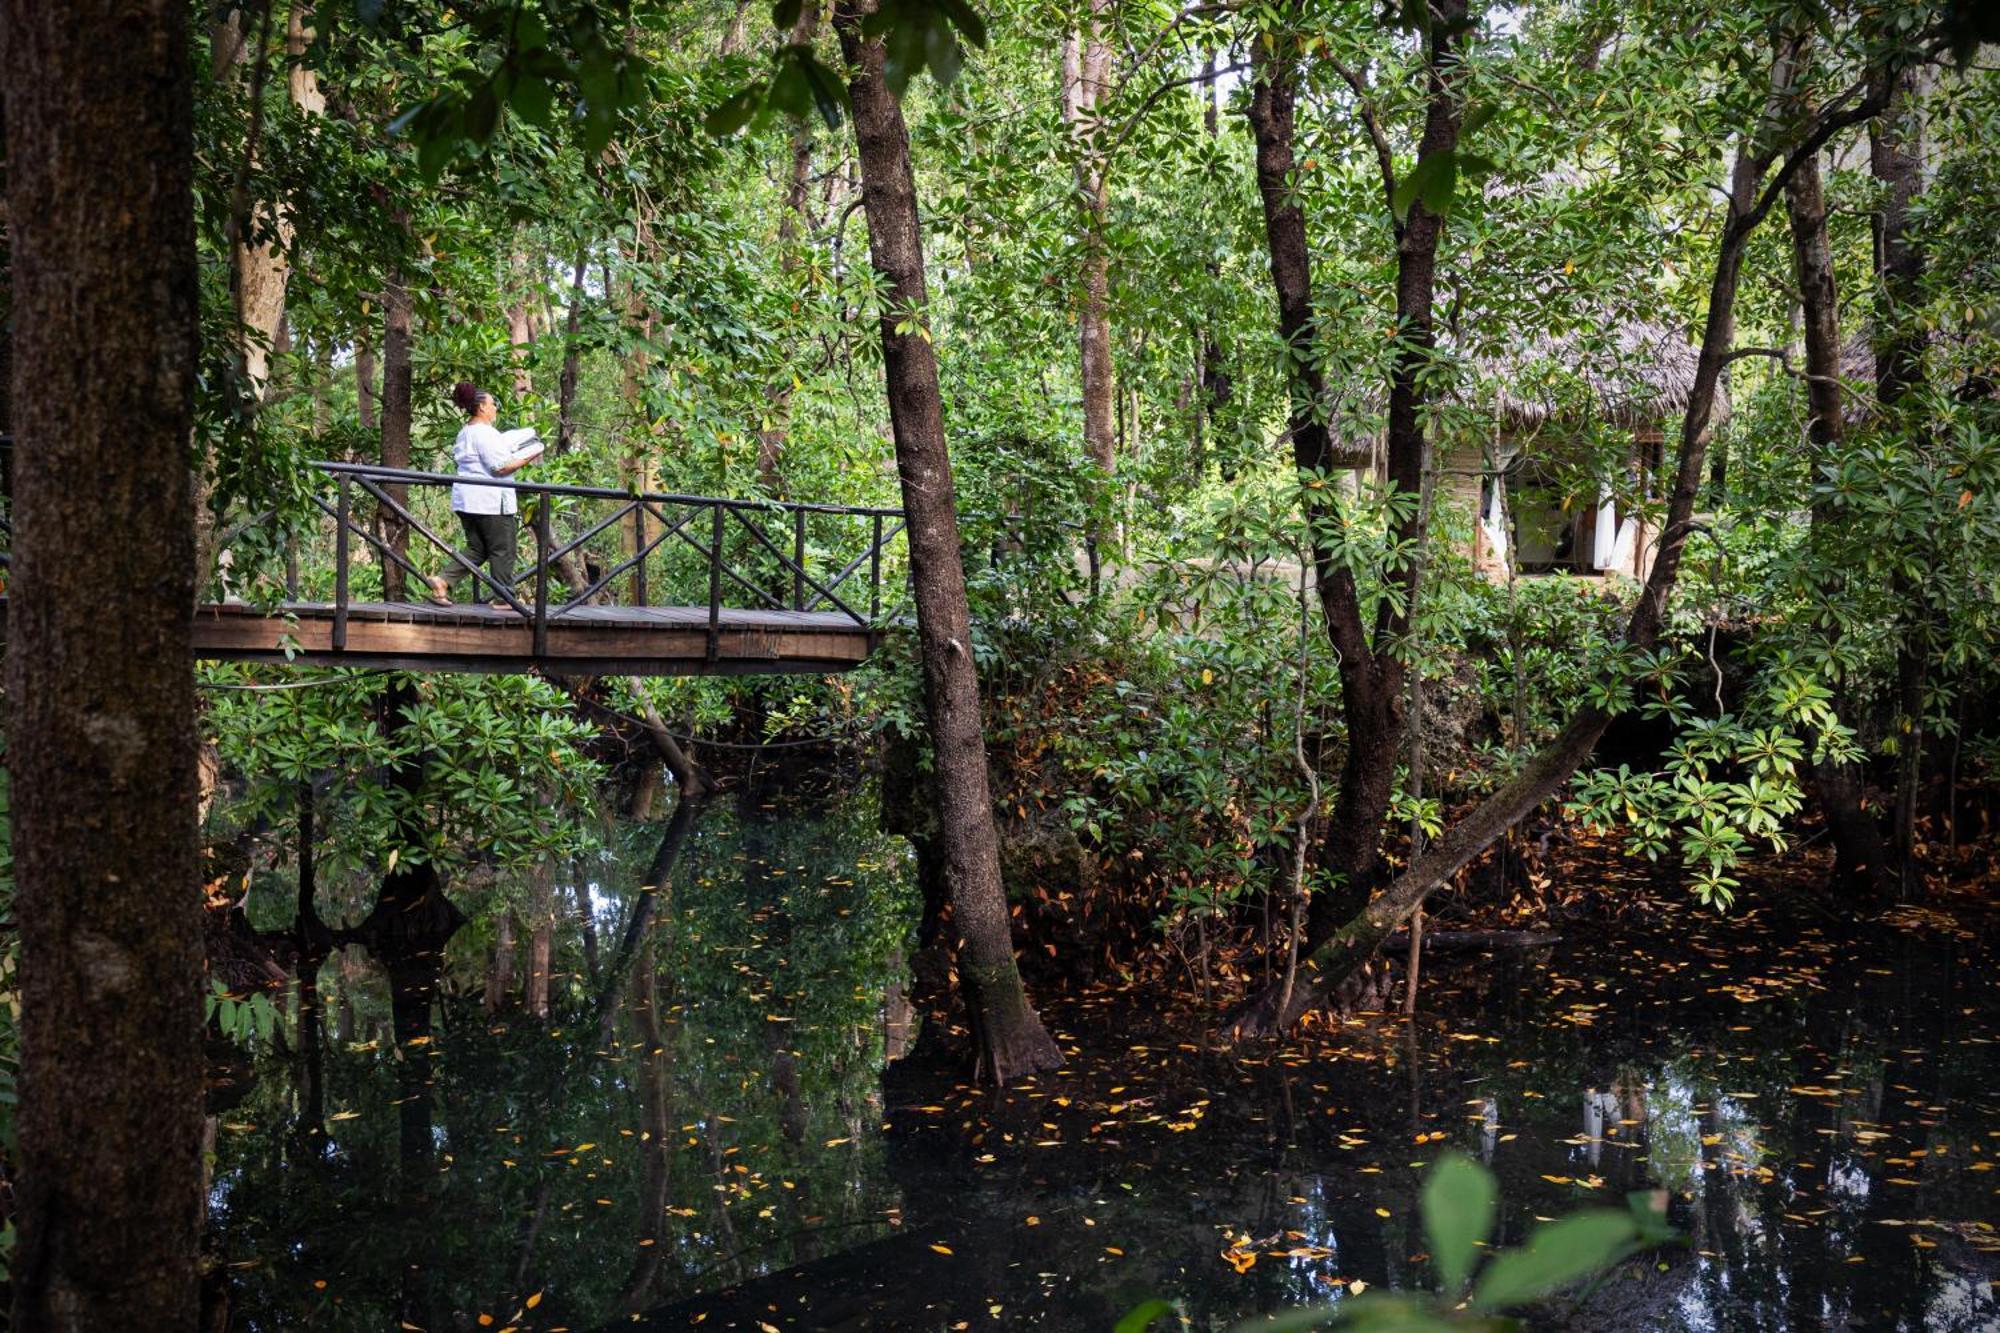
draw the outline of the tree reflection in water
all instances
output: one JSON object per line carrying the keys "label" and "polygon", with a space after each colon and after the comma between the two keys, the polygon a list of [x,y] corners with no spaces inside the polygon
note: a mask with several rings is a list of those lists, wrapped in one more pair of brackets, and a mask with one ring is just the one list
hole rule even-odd
{"label": "tree reflection in water", "polygon": [[1533,1220],[1660,1186],[1689,1245],[1629,1266],[1581,1306],[1542,1321],[1598,1328],[1777,1330],[1830,1327],[1984,1329],[1999,1323],[2000,1238],[1991,1230],[2000,1052],[1983,950],[1959,940],[1836,940],[1753,917],[1697,926],[1668,945],[1644,934],[1575,937],[1556,950],[1427,968],[1426,1017],[1323,1027],[1286,1046],[1206,1052],[1197,1009],[1151,1009],[1117,988],[1060,998],[1047,1011],[1078,1053],[1069,1069],[995,1093],[914,1068],[881,1075],[888,1044],[909,1038],[900,988],[916,912],[904,855],[861,802],[805,811],[722,801],[622,833],[620,850],[571,888],[596,907],[605,965],[591,986],[575,921],[558,941],[553,1017],[485,1016],[475,931],[433,958],[327,998],[355,1009],[354,1040],[260,1061],[258,1083],[223,1119],[212,1221],[243,1329],[424,1327],[690,1327],[934,1327],[952,1323],[1104,1327],[1141,1298],[1176,1295],[1203,1326],[1349,1290],[1429,1282],[1415,1215],[1422,1165],[1448,1144],[1488,1160],[1503,1181],[1499,1244],[1517,1244]]}
{"label": "tree reflection in water", "polygon": [[504,1324],[536,1295],[533,1326],[582,1325],[811,1254],[825,1232],[834,1248],[885,1230],[894,1202],[873,1132],[883,1048],[882,997],[914,921],[901,845],[882,836],[865,801],[781,816],[743,801],[682,806],[668,824],[621,829],[614,852],[574,888],[614,945],[594,989],[585,983],[580,929],[560,937],[550,1020],[483,1015],[477,940],[371,961],[363,982],[337,997],[354,1008],[356,1042],[310,1044],[296,1060],[268,1056],[220,1141],[211,1226],[231,1274],[237,1328],[475,1327],[482,1312]]}

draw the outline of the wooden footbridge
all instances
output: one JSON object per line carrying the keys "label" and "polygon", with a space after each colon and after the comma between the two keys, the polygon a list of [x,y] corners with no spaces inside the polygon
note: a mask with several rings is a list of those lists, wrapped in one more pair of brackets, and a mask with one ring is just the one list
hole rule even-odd
{"label": "wooden footbridge", "polygon": [[[194,616],[194,653],[208,659],[449,671],[648,675],[822,674],[847,670],[869,657],[883,622],[884,557],[905,528],[901,510],[693,496],[502,480],[481,483],[517,493],[525,568],[503,583],[459,554],[459,524],[449,510],[450,475],[327,461],[302,516],[261,515],[225,533],[217,580]],[[429,577],[455,571],[460,604],[431,605]]]}

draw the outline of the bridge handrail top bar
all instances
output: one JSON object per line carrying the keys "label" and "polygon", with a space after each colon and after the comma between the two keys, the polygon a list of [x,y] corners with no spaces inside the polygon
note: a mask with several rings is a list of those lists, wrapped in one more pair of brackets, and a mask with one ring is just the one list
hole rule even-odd
{"label": "bridge handrail top bar", "polygon": [[378,482],[406,482],[428,484],[465,484],[545,494],[587,498],[705,506],[748,511],[780,510],[894,518],[904,518],[903,509],[776,500],[752,500],[658,492],[647,492],[554,483],[525,482],[502,478],[467,478],[459,475],[317,459],[311,466],[330,474],[362,476]]}

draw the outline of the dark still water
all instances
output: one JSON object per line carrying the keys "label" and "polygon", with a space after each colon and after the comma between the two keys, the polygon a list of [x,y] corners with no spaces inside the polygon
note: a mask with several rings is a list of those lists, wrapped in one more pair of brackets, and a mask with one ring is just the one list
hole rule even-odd
{"label": "dark still water", "polygon": [[1587,1298],[1542,1311],[1536,1327],[1687,1330],[2000,1329],[2000,1052],[1988,951],[1941,920],[1914,915],[1846,937],[1749,912],[1718,922],[1692,906],[1531,953],[1435,960],[1420,1016],[1336,1024],[1283,1047],[1205,1051],[1203,1010],[1173,1011],[1114,989],[1046,1000],[1072,1067],[997,1094],[883,1064],[908,1038],[896,987],[916,909],[903,844],[875,834],[865,805],[780,813],[719,801],[702,813],[659,893],[638,893],[667,826],[626,829],[621,852],[581,877],[596,940],[572,918],[557,939],[551,1018],[483,1011],[488,932],[469,927],[452,943],[436,1006],[395,1005],[379,968],[356,960],[336,988],[319,1057],[265,1054],[219,1120],[210,1219],[236,1329],[1104,1328],[1148,1297],[1180,1299],[1188,1327],[1215,1329],[1291,1305],[1431,1281],[1415,1205],[1425,1165],[1449,1147],[1488,1161],[1502,1181],[1501,1243],[1518,1243],[1535,1220],[1661,1186],[1686,1243],[1628,1264]]}

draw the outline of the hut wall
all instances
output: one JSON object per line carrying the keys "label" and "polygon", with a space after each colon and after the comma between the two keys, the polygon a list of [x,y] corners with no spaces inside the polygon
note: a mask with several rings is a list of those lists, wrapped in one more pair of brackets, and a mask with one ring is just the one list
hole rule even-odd
{"label": "hut wall", "polygon": [[1498,521],[1489,521],[1487,510],[1487,459],[1483,446],[1457,441],[1442,448],[1437,461],[1438,473],[1434,486],[1433,505],[1436,513],[1449,513],[1453,530],[1468,534],[1468,554],[1475,571],[1497,582],[1506,581],[1511,554],[1509,537]]}

